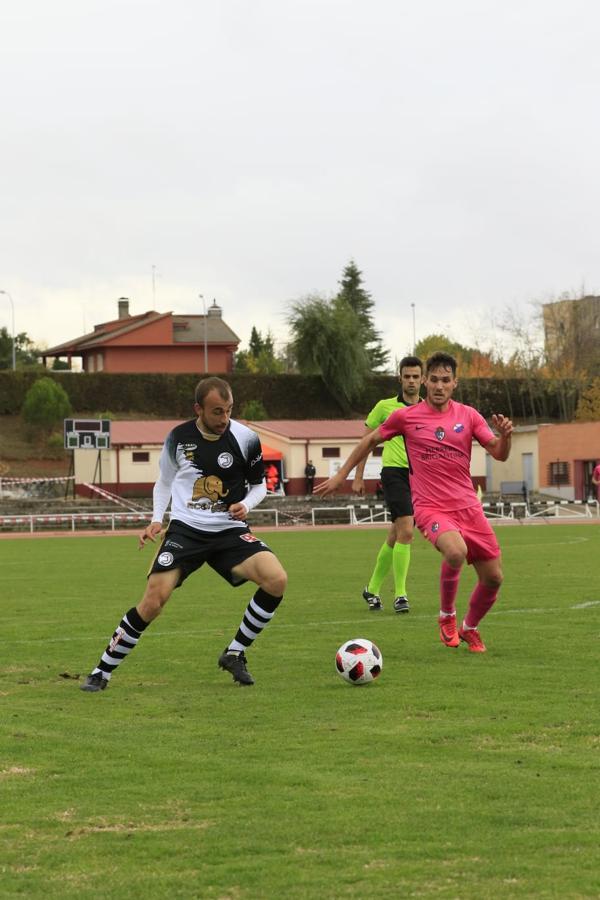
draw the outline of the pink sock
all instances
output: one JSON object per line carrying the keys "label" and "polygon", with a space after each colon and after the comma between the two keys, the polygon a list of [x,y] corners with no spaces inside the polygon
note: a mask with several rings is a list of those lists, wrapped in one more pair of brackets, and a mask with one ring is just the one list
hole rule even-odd
{"label": "pink sock", "polygon": [[442,615],[451,615],[455,613],[456,603],[456,597],[458,589],[460,576],[460,569],[453,568],[444,561],[442,561],[440,575],[440,603]]}
{"label": "pink sock", "polygon": [[469,607],[465,618],[464,623],[467,628],[476,628],[481,620],[488,612],[495,602],[499,591],[499,587],[488,587],[483,584],[478,583],[474,589],[469,602]]}

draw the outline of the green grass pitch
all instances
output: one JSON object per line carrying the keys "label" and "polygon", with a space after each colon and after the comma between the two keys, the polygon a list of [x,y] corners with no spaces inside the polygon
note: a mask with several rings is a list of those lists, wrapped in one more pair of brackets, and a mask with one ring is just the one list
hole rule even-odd
{"label": "green grass pitch", "polygon": [[[177,592],[102,694],[83,694],[71,676],[87,674],[124,611],[139,600],[151,552],[136,550],[136,536],[0,540],[2,580],[0,686],[0,897],[147,898],[344,898],[348,897],[549,898],[600,897],[600,526],[560,526],[499,528],[506,579],[498,602],[481,627],[488,654],[444,648],[437,635],[439,556],[417,535],[409,578],[410,615],[394,615],[392,582],[385,587],[383,612],[369,612],[361,596],[384,530],[270,532],[264,536],[289,571],[289,589],[277,616],[247,655],[257,685],[240,689],[215,663],[234,632],[251,592],[248,585],[233,591],[208,569],[194,576]],[[349,687],[333,670],[337,646],[352,637],[369,637],[381,647],[385,664],[379,681],[365,687]],[[463,612],[474,578],[470,569],[463,572],[458,611]]]}

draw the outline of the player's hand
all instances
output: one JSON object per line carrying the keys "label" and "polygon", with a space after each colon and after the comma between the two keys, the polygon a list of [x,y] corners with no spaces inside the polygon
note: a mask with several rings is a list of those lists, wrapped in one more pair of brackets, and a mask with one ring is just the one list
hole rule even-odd
{"label": "player's hand", "polygon": [[317,485],[313,490],[313,493],[321,496],[326,496],[336,492],[344,481],[345,479],[337,474]]}
{"label": "player's hand", "polygon": [[352,492],[360,496],[364,496],[365,492],[365,485],[363,477],[355,477],[352,484]]}
{"label": "player's hand", "polygon": [[139,536],[138,549],[142,549],[147,541],[155,542],[162,529],[162,523],[152,522],[144,528],[143,532]]}
{"label": "player's hand", "polygon": [[248,513],[248,509],[243,502],[239,502],[231,505],[228,509],[228,513],[230,518],[237,521],[245,521],[247,517]]}
{"label": "player's hand", "polygon": [[502,415],[493,414],[492,417],[492,423],[494,427],[499,433],[501,437],[507,437],[513,432],[513,421]]}

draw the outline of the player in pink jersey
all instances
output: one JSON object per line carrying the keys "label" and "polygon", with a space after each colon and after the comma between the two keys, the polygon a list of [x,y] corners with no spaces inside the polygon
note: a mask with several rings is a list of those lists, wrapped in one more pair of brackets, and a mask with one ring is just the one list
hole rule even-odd
{"label": "player in pink jersey", "polygon": [[[315,487],[315,493],[326,495],[336,491],[356,464],[366,457],[377,444],[399,434],[403,435],[409,460],[411,489],[416,523],[422,533],[443,556],[440,580],[441,607],[439,618],[440,639],[446,646],[457,647],[462,639],[472,652],[485,652],[478,628],[479,623],[495,602],[502,580],[500,550],[494,533],[482,510],[470,477],[471,440],[476,439],[493,458],[504,462],[509,456],[513,423],[502,415],[492,415],[492,422],[498,434],[494,433],[476,409],[451,400],[457,385],[455,358],[439,351],[427,359],[425,385],[427,394],[425,402],[393,412],[383,424],[363,438],[336,475]],[[457,628],[455,603],[461,569],[465,561],[476,569],[478,582],[470,598],[469,607],[461,627]]]}
{"label": "player in pink jersey", "polygon": [[592,473],[592,484],[596,487],[597,499],[600,500],[600,461],[595,466]]}

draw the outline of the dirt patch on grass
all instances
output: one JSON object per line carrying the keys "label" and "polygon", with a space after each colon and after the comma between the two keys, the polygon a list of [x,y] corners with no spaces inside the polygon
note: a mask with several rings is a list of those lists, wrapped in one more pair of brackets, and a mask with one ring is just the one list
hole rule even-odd
{"label": "dirt patch on grass", "polygon": [[159,823],[143,823],[139,822],[119,823],[101,823],[75,828],[67,832],[66,836],[73,839],[92,834],[111,833],[145,833],[190,830],[205,830],[215,824],[213,821],[189,822],[177,820]]}
{"label": "dirt patch on grass", "polygon": [[33,775],[35,774],[35,770],[29,768],[17,766],[12,766],[7,768],[0,771],[0,778],[17,777],[23,777]]}

